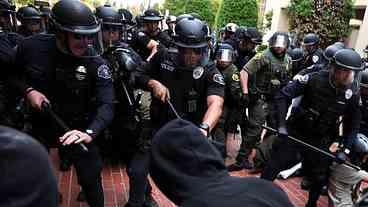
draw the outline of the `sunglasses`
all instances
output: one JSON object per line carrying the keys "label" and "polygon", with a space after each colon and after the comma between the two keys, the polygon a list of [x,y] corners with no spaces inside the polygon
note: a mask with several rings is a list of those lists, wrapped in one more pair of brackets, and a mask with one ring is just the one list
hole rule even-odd
{"label": "sunglasses", "polygon": [[94,34],[87,35],[85,34],[81,34],[73,33],[73,35],[74,39],[79,40],[86,39],[90,40],[94,39]]}

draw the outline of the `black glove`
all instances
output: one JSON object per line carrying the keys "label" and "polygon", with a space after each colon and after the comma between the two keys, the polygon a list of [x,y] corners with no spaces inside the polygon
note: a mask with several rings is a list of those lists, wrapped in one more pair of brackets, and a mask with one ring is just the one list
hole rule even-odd
{"label": "black glove", "polygon": [[241,98],[240,103],[242,108],[247,108],[249,105],[250,100],[249,99],[249,95],[247,94],[243,94]]}
{"label": "black glove", "polygon": [[279,127],[277,131],[278,133],[278,137],[282,138],[282,139],[286,138],[284,139],[288,138],[288,132],[286,128],[287,127]]}
{"label": "black glove", "polygon": [[345,163],[348,159],[348,154],[346,152],[347,149],[343,149],[343,150],[337,152],[335,156],[335,161],[340,164],[341,164]]}

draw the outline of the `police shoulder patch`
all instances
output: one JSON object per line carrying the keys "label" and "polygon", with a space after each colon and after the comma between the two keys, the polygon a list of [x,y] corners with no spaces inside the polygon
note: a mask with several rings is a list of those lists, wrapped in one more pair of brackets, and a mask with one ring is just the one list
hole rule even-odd
{"label": "police shoulder patch", "polygon": [[237,81],[237,83],[240,79],[239,80],[239,75],[235,73],[232,75],[232,80]]}
{"label": "police shoulder patch", "polygon": [[222,75],[217,73],[218,74],[214,74],[213,79],[213,81],[222,85],[225,85],[224,79]]}
{"label": "police shoulder patch", "polygon": [[299,76],[296,78],[299,83],[303,84],[307,84],[309,79],[309,75],[308,74],[306,75]]}
{"label": "police shoulder patch", "polygon": [[110,68],[107,65],[103,64],[104,65],[100,65],[97,70],[97,73],[98,77],[105,79],[111,79],[112,75],[111,74]]}
{"label": "police shoulder patch", "polygon": [[202,76],[204,72],[204,68],[202,67],[198,67],[194,69],[193,72],[193,78],[195,79],[199,79],[201,76],[202,78]]}
{"label": "police shoulder patch", "polygon": [[345,97],[346,99],[350,99],[352,97],[353,93],[351,89],[347,89],[345,92]]}
{"label": "police shoulder patch", "polygon": [[315,55],[313,55],[312,59],[313,63],[317,63],[319,60],[319,56]]}

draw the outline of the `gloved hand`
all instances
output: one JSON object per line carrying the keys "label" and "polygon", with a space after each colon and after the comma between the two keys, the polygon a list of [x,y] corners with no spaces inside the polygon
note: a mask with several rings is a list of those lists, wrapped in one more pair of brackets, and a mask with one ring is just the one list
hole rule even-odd
{"label": "gloved hand", "polygon": [[335,161],[340,164],[341,164],[345,163],[348,159],[348,155],[345,153],[345,149],[341,149],[343,150],[338,151],[335,156]]}
{"label": "gloved hand", "polygon": [[249,99],[249,94],[243,94],[241,98],[240,103],[242,108],[247,108],[249,105],[250,100]]}
{"label": "gloved hand", "polygon": [[287,127],[281,126],[283,127],[279,127],[277,131],[278,132],[278,136],[283,139],[289,138],[288,137],[288,132],[286,128]]}

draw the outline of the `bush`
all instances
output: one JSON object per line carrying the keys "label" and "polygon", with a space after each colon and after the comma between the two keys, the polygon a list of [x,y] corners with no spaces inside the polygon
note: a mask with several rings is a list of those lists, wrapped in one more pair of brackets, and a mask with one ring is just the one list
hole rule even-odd
{"label": "bush", "polygon": [[227,23],[232,22],[242,26],[246,26],[255,27],[257,26],[258,12],[258,7],[257,0],[240,0],[236,1],[232,0],[223,0],[222,6],[221,6],[219,14],[218,24],[218,28],[225,26]]}
{"label": "bush", "polygon": [[309,0],[291,0],[291,3],[288,9],[290,30],[291,31],[296,33],[299,40],[302,40],[303,36],[307,33],[313,32],[319,34],[321,41],[321,45],[323,48],[337,41],[341,41],[349,35],[351,31],[349,24],[350,19],[353,17],[354,13],[352,0],[339,0],[329,1],[317,0],[313,1]]}

